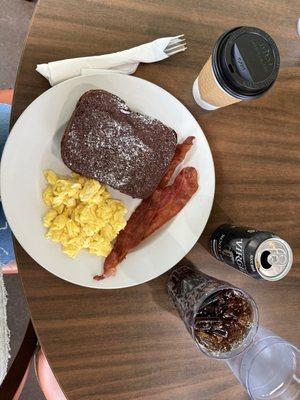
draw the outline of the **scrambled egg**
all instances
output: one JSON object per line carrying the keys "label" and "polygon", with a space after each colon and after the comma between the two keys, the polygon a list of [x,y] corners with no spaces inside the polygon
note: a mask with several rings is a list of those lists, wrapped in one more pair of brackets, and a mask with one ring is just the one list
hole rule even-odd
{"label": "scrambled egg", "polygon": [[101,256],[107,256],[110,252],[112,248],[111,242],[126,225],[125,215],[127,211],[123,203],[117,200],[111,198],[109,193],[104,186],[95,180],[86,178],[76,173],[72,173],[72,178],[61,177],[50,170],[45,170],[44,175],[49,184],[43,193],[43,199],[46,205],[50,208],[44,217],[43,221],[44,225],[48,230],[45,237],[52,239],[55,242],[62,244],[63,252],[73,258],[76,256],[81,249],[88,249],[89,252]]}

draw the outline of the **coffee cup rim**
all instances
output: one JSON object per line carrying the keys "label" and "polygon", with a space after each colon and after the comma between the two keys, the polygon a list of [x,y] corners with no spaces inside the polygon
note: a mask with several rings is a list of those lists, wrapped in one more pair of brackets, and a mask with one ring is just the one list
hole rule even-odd
{"label": "coffee cup rim", "polygon": [[[280,60],[279,52],[275,42],[266,32],[258,28],[246,26],[239,26],[230,29],[223,33],[218,39],[213,48],[212,55],[212,68],[216,79],[220,86],[224,90],[230,95],[241,100],[246,100],[258,98],[267,92],[273,85],[276,80],[278,73],[279,68]],[[266,78],[266,85],[259,88],[255,91],[248,91],[248,94],[246,86],[244,91],[240,90],[232,85],[230,83],[223,73],[220,61],[220,52],[226,40],[232,40],[242,33],[250,31],[261,34],[273,47],[275,54],[276,64],[273,72],[267,80]]]}

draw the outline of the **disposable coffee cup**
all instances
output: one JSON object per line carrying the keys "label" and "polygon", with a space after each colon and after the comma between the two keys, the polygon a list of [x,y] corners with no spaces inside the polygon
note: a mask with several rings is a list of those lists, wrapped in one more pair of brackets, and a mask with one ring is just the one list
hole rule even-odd
{"label": "disposable coffee cup", "polygon": [[212,110],[245,100],[249,100],[259,98],[271,88],[277,77],[280,64],[280,58],[278,49],[274,41],[267,33],[260,29],[253,27],[237,27],[226,32],[218,39],[214,47],[211,55],[203,67],[193,85],[193,95],[195,100],[199,106],[207,110]]}

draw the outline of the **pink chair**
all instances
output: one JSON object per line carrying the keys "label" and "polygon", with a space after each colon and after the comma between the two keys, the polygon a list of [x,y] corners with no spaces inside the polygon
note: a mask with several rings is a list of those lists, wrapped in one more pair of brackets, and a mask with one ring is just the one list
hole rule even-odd
{"label": "pink chair", "polygon": [[29,371],[31,360],[36,349],[37,345],[37,338],[33,327],[31,321],[30,321],[26,330],[22,343],[18,352],[5,378],[0,387],[1,400],[18,400],[21,393],[25,384]]}
{"label": "pink chair", "polygon": [[[43,350],[39,348],[36,335],[32,324],[30,320],[23,341],[12,365],[0,387],[1,400],[18,400],[25,385],[31,364],[33,361],[38,381],[46,399],[47,400],[66,400],[66,399],[51,369]],[[14,262],[2,268],[3,274],[14,274],[18,273],[17,264]]]}
{"label": "pink chair", "polygon": [[10,274],[17,274],[18,272],[18,271],[17,267],[16,262],[12,262],[8,264],[4,266],[3,266],[1,270],[3,274],[7,275]]}
{"label": "pink chair", "polygon": [[26,381],[27,380],[30,368],[30,363],[29,363],[26,369],[25,373],[17,390],[13,397],[13,400],[18,400],[22,392],[25,385]]}
{"label": "pink chair", "polygon": [[42,349],[38,349],[40,350],[36,353],[35,360],[35,368],[38,381],[46,399],[49,400],[67,400],[63,393],[50,367],[46,357]]}

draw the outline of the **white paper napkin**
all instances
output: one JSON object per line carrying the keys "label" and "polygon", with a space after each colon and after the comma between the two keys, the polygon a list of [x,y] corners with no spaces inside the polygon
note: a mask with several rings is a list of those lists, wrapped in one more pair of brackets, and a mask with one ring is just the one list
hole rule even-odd
{"label": "white paper napkin", "polygon": [[165,38],[161,38],[145,44],[126,50],[115,53],[88,57],[69,59],[51,62],[47,64],[41,64],[37,65],[36,71],[43,75],[49,81],[52,86],[57,84],[63,81],[80,75],[95,74],[106,72],[114,72],[126,74],[131,74],[135,72],[140,62],[149,63],[160,61],[168,57],[168,56],[164,51],[172,39],[177,37],[167,37]]}

